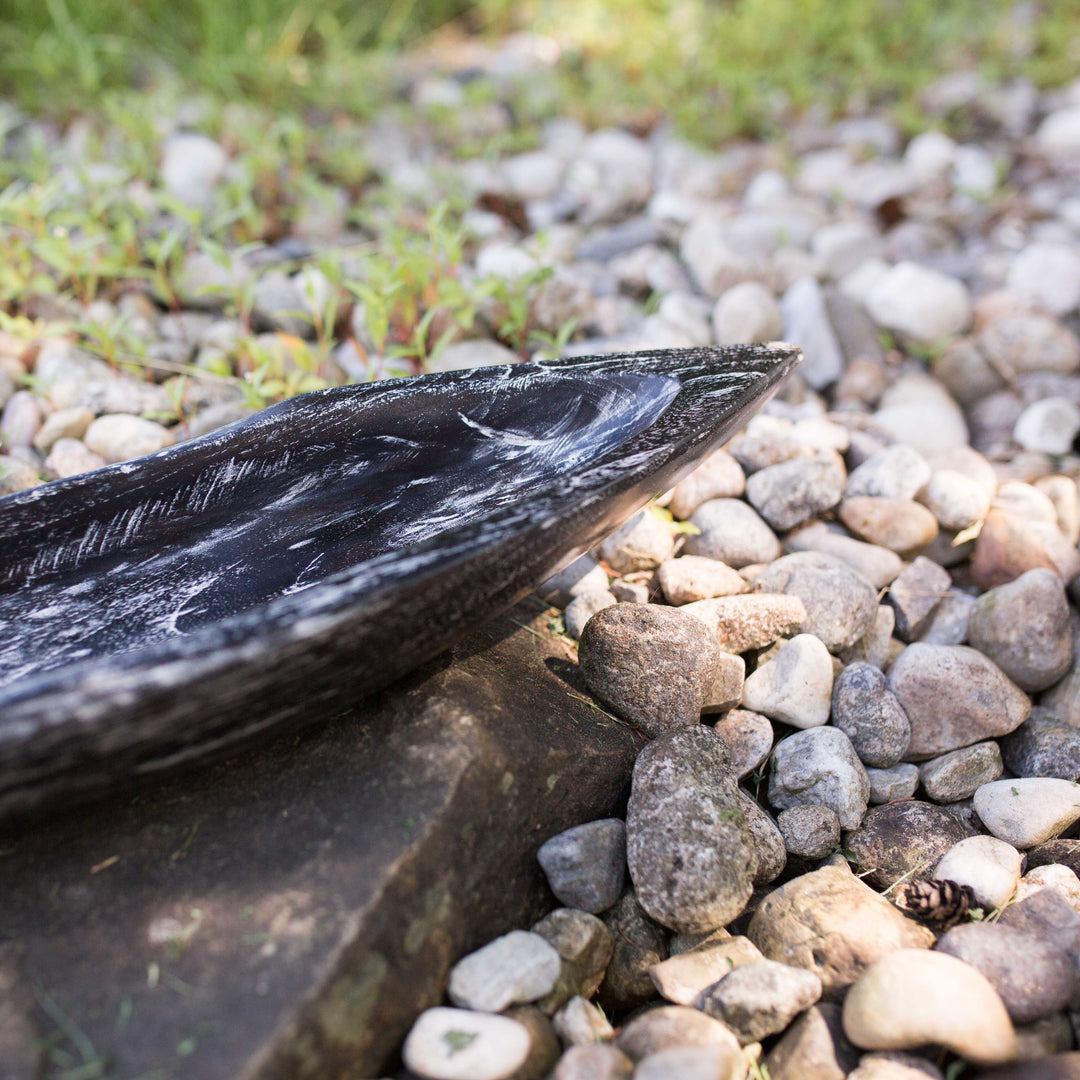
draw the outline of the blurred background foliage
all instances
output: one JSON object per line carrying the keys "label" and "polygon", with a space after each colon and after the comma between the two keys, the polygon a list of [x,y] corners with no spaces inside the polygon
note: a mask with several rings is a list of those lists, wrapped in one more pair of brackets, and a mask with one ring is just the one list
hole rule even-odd
{"label": "blurred background foliage", "polygon": [[1042,86],[1059,84],[1080,74],[1080,4],[1075,0],[656,0],[178,0],[0,0],[0,92],[29,110],[63,114],[83,110],[111,93],[169,83],[232,100],[247,99],[277,110],[331,110],[362,117],[372,114],[394,91],[392,58],[435,34],[498,36],[521,29],[550,36],[559,47],[560,108],[593,123],[619,122],[649,109],[670,115],[686,134],[710,144],[736,134],[765,134],[779,104],[800,107],[814,101],[840,111],[852,102],[895,107],[905,128],[921,125],[913,93],[942,72],[973,66],[995,80],[1023,74]]}

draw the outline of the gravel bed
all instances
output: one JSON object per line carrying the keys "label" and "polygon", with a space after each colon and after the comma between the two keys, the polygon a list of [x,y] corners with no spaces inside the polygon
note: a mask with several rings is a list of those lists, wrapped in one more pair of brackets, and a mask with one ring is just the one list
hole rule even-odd
{"label": "gravel bed", "polygon": [[[403,1046],[404,1074],[439,1080],[647,1078],[909,1080],[963,1076],[1027,1077],[1017,1060],[1075,1072],[1080,996],[1080,740],[1080,496],[1080,84],[1049,95],[1017,83],[958,100],[980,137],[961,143],[934,129],[905,142],[889,120],[869,115],[834,125],[803,119],[786,132],[791,162],[763,142],[706,155],[659,127],[646,136],[552,121],[527,154],[463,161],[375,126],[365,136],[384,183],[430,203],[450,188],[468,194],[466,275],[511,281],[545,267],[529,294],[531,318],[550,334],[574,320],[567,353],[786,339],[803,346],[807,362],[759,417],[676,487],[540,590],[578,642],[580,673],[599,705],[650,738],[635,767],[626,814],[542,839],[538,858],[560,908],[457,961],[444,1004],[421,1014]],[[249,254],[188,255],[175,305],[138,286],[86,304],[43,298],[32,332],[0,331],[0,493],[152,453],[250,412],[236,360],[254,333],[286,374],[320,333],[317,298],[337,287],[311,260],[278,248],[257,271]],[[209,207],[230,176],[229,148],[179,125],[161,141],[160,186],[144,196]],[[427,361],[433,371],[516,360],[490,309]],[[324,358],[328,381],[369,377],[376,352],[360,302],[348,308]],[[132,373],[93,354],[73,324],[118,325],[135,331],[159,366]],[[300,229],[306,253],[349,247],[342,192]],[[252,312],[240,319],[214,290],[234,276],[252,281]],[[427,73],[412,88],[417,100],[456,101],[454,77]],[[44,131],[59,168],[77,151]]]}

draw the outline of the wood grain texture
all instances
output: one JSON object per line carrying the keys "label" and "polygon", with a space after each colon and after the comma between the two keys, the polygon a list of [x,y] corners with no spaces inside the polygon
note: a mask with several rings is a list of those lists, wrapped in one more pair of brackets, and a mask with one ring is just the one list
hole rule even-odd
{"label": "wood grain texture", "polygon": [[238,424],[157,454],[0,499],[0,818],[46,811],[201,757],[224,753],[272,728],[326,717],[397,678],[530,590],[683,475],[746,420],[800,358],[793,346],[772,345],[666,351],[495,367],[322,391],[291,399]]}

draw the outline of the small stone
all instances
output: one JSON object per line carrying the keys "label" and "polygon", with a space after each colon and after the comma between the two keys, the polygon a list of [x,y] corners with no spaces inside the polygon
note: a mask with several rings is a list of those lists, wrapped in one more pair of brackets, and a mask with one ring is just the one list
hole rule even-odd
{"label": "small stone", "polygon": [[885,675],[870,663],[856,662],[846,666],[834,684],[831,705],[834,725],[849,737],[856,752],[863,764],[877,768],[887,768],[897,764],[907,751],[911,733],[909,721],[897,698],[889,689]]}
{"label": "small stone", "polygon": [[878,409],[873,415],[874,426],[893,438],[894,442],[908,444],[928,459],[942,451],[968,445],[968,430],[963,412],[951,397],[941,381],[931,376],[914,373],[898,377],[883,394]]}
{"label": "small stone", "polygon": [[864,540],[887,548],[906,558],[915,556],[934,540],[938,532],[938,524],[932,513],[920,504],[910,500],[859,496],[846,498],[840,503],[839,517],[850,530]]}
{"label": "small stone", "polygon": [[703,990],[712,985],[739,966],[762,959],[761,953],[747,937],[734,936],[725,940],[676,955],[650,968],[650,976],[662,997],[675,1004],[692,1005]]}
{"label": "small stone", "polygon": [[903,949],[890,953],[873,964],[849,991],[843,1006],[843,1025],[848,1038],[858,1046],[872,1050],[911,1049],[929,1043],[941,1044],[960,1056],[981,1065],[1013,1061],[1016,1053],[1016,1036],[1003,1003],[987,979],[975,969],[950,956],[926,950]]}
{"label": "small stone", "polygon": [[764,1062],[771,1080],[844,1080],[858,1061],[858,1054],[843,1035],[840,1006],[824,1002],[811,1007],[796,1019],[769,1052]]}
{"label": "small stone", "polygon": [[870,804],[877,805],[908,799],[915,794],[919,782],[918,767],[912,764],[904,763],[887,768],[877,768],[867,767],[866,771],[871,783]]}
{"label": "small stone", "polygon": [[896,633],[903,640],[909,642],[919,637],[941,599],[951,587],[951,578],[945,569],[920,555],[893,581],[886,598],[896,613]]}
{"label": "small stone", "polygon": [[173,439],[169,431],[155,422],[127,414],[113,414],[99,417],[91,424],[86,432],[84,442],[89,451],[101,455],[109,464],[126,461],[159,451],[172,443]]}
{"label": "small stone", "polygon": [[838,847],[840,840],[840,823],[835,813],[826,807],[817,805],[803,805],[784,810],[777,819],[777,824],[783,837],[788,854],[810,860],[823,859]]}
{"label": "small stone", "polygon": [[677,727],[698,724],[702,707],[715,682],[719,652],[708,634],[702,634],[700,622],[680,609],[638,604],[618,604],[598,612],[587,622],[579,641],[579,662],[582,675],[590,690],[620,716],[639,727],[651,738]]}
{"label": "small stone", "polygon": [[736,654],[767,647],[780,638],[796,633],[807,618],[806,608],[799,597],[765,592],[709,599],[685,605],[678,610],[695,618],[716,632],[716,642],[721,650]]}
{"label": "small stone", "polygon": [[816,1002],[822,995],[822,981],[813,971],[764,959],[739,967],[702,992],[696,1007],[724,1023],[744,1046],[784,1030],[795,1015]]}
{"label": "small stone", "polygon": [[1073,1080],[1080,1071],[1080,1054],[1071,1052],[1074,1042],[1073,1030],[1068,1014],[1057,1013],[1041,1020],[1017,1028],[1018,1060],[1026,1064],[1016,1067],[1023,1070],[1019,1076],[1012,1070],[998,1080],[1046,1080]]}
{"label": "small stone", "polygon": [[627,860],[639,903],[658,922],[678,932],[699,932],[725,925],[742,912],[750,895],[758,860],[723,740],[710,729],[699,726],[659,737],[643,749],[635,764],[627,817]]}
{"label": "small stone", "polygon": [[1066,156],[1080,150],[1080,105],[1066,105],[1051,112],[1044,118],[1035,134],[1036,145],[1043,153],[1053,156]]}
{"label": "small stone", "polygon": [[425,1010],[414,1023],[405,1041],[402,1052],[406,1066],[414,1073],[429,1080],[506,1080],[526,1062],[531,1049],[530,1033],[523,1025],[506,1017],[462,1009],[438,1007]]}
{"label": "small stone", "polygon": [[811,970],[820,978],[827,996],[853,983],[869,965],[894,950],[905,948],[927,949],[935,940],[932,932],[907,917],[847,869],[831,865],[793,879],[766,896],[753,916],[746,934],[767,958]]}
{"label": "small stone", "polygon": [[879,280],[867,297],[867,309],[878,325],[922,344],[931,345],[966,329],[971,317],[971,304],[966,287],[956,279],[932,269],[907,261],[898,263]]}
{"label": "small stone", "polygon": [[642,910],[632,890],[624,894],[615,906],[603,914],[603,921],[612,931],[615,947],[599,991],[599,1001],[608,1014],[624,1013],[639,1007],[655,997],[656,992],[648,970],[666,957],[665,933]]}
{"label": "small stone", "polygon": [[781,555],[780,544],[772,530],[752,507],[736,498],[716,498],[703,503],[689,519],[700,533],[688,537],[685,550],[687,554],[716,559],[736,569],[754,563],[771,562]]}
{"label": "small stone", "polygon": [[167,139],[163,148],[161,168],[163,186],[170,196],[188,207],[207,209],[211,206],[214,189],[224,174],[227,163],[225,151],[217,143],[205,136],[194,133],[179,133]]}
{"label": "small stone", "polygon": [[1061,455],[1069,453],[1080,430],[1080,409],[1069,399],[1054,396],[1040,399],[1027,407],[1018,418],[1014,428],[1013,437],[1024,449],[1054,455]]}
{"label": "small stone", "polygon": [[1044,889],[1051,889],[1061,895],[1075,911],[1080,912],[1080,880],[1072,869],[1064,865],[1046,864],[1032,869],[1022,877],[1018,885],[1015,898],[1018,903]]}
{"label": "small stone", "polygon": [[757,869],[752,879],[753,887],[759,888],[775,880],[784,870],[787,859],[786,846],[774,819],[754,798],[740,788],[738,792],[738,799],[757,854]]}
{"label": "small stone", "polygon": [[537,591],[546,602],[558,608],[564,608],[577,596],[584,592],[600,592],[608,589],[608,578],[606,572],[589,555],[583,555],[543,583]]}
{"label": "small stone", "polygon": [[746,591],[746,583],[737,571],[721,562],[700,556],[686,555],[665,561],[659,568],[657,575],[661,588],[668,603],[677,606],[715,597],[733,595]]}
{"label": "small stone", "polygon": [[726,290],[717,302],[712,313],[712,320],[716,342],[721,345],[735,345],[778,340],[783,334],[783,318],[780,306],[767,288],[757,281],[745,281]]}
{"label": "small stone", "polygon": [[612,595],[621,603],[648,603],[650,599],[650,587],[646,582],[617,579],[612,582],[610,589]]}
{"label": "small stone", "polygon": [[955,470],[941,469],[934,472],[924,488],[919,493],[919,500],[933,514],[941,528],[952,531],[960,531],[971,527],[984,519],[990,508],[990,496],[982,485],[973,479]]}
{"label": "small stone", "polygon": [[600,556],[616,571],[623,574],[643,570],[654,569],[673,554],[674,539],[670,529],[660,516],[646,508],[637,514],[603,541],[599,547]]}
{"label": "small stone", "polygon": [[11,395],[0,414],[0,433],[6,446],[10,448],[33,446],[42,424],[41,407],[37,398],[30,390],[20,390]]}
{"label": "small stone", "polygon": [[825,806],[835,812],[843,827],[849,829],[857,827],[867,809],[870,787],[869,780],[847,736],[835,727],[816,727],[795,733],[777,744],[773,754],[773,770],[770,777],[768,795],[770,803],[779,810],[810,803]]}
{"label": "small stone", "polygon": [[33,446],[42,453],[48,454],[56,442],[62,438],[81,439],[94,419],[94,413],[89,409],[74,407],[74,408],[58,410],[47,417],[45,421],[33,439]]}
{"label": "small stone", "polygon": [[839,559],[814,552],[798,552],[778,559],[757,577],[754,583],[754,592],[783,593],[797,597],[804,603],[807,614],[801,626],[802,631],[820,638],[830,652],[837,652],[850,647],[867,633],[874,621],[877,609],[877,597],[873,585]]}
{"label": "small stone", "polygon": [[564,624],[568,635],[576,640],[580,639],[586,625],[595,614],[618,603],[618,598],[607,588],[594,591],[584,591],[575,596],[567,605],[564,612]]}
{"label": "small stone", "polygon": [[558,952],[539,934],[516,930],[495,939],[488,944],[457,962],[451,970],[447,994],[456,1005],[485,1012],[499,1012],[513,1004],[538,1000],[551,992],[560,973],[561,963]]}
{"label": "small stone", "polygon": [[625,878],[625,823],[619,818],[609,818],[586,823],[557,834],[541,845],[537,857],[555,896],[566,906],[593,913],[603,912],[615,904],[622,892]]}
{"label": "small stone", "polygon": [[1068,672],[1073,660],[1073,647],[1069,621],[1069,605],[1061,578],[1051,570],[1039,568],[1028,571],[1011,582],[989,590],[976,600],[968,625],[968,638],[971,645],[989,657],[1020,687],[1030,692],[1045,689],[1056,683]]}
{"label": "small stone", "polygon": [[877,806],[869,811],[862,826],[847,834],[843,844],[854,856],[868,883],[882,889],[891,887],[898,881],[921,875],[927,876],[936,861],[965,836],[965,829],[953,815],[943,808],[929,803],[913,800]]}
{"label": "small stone", "polygon": [[864,577],[878,590],[888,586],[903,570],[903,562],[896,553],[880,546],[866,543],[834,530],[822,522],[814,522],[788,535],[785,539],[786,546],[792,551],[812,551],[838,558]]}
{"label": "small stone", "polygon": [[668,506],[675,518],[686,520],[704,503],[716,498],[736,498],[742,495],[745,489],[745,476],[739,463],[724,449],[712,452],[699,466],[672,489],[672,496]]}
{"label": "small stone", "polygon": [[1059,530],[1070,544],[1076,545],[1080,538],[1080,493],[1075,482],[1071,478],[1064,476],[1049,476],[1039,478],[1034,481],[1034,486],[1051,500],[1056,512],[1056,523]]}
{"label": "small stone", "polygon": [[742,1055],[727,1046],[699,1046],[695,1047],[672,1047],[659,1051],[644,1058],[639,1062],[634,1072],[634,1080],[670,1080],[674,1077],[684,1080],[739,1080],[744,1074],[746,1063]]}
{"label": "small stone", "polygon": [[1074,782],[1080,779],[1080,731],[1065,719],[1056,715],[1053,710],[1042,706],[1036,706],[1027,721],[1001,741],[1004,762],[1011,772],[1020,777],[1052,777]]}
{"label": "small stone", "polygon": [[36,470],[24,461],[6,454],[0,454],[0,495],[7,495],[30,489],[39,485],[41,481]]}
{"label": "small stone", "polygon": [[975,598],[963,593],[950,592],[941,598],[937,606],[920,630],[919,640],[927,644],[946,645],[958,645],[966,642],[970,615],[975,603]]}
{"label": "small stone", "polygon": [[813,389],[821,389],[836,381],[843,372],[844,358],[829,318],[821,286],[815,278],[805,275],[792,283],[781,300],[785,339],[799,342],[805,357],[801,375]]}
{"label": "small stone", "polygon": [[930,467],[922,456],[909,446],[899,444],[887,447],[873,454],[852,471],[846,482],[845,497],[870,497],[912,500],[932,476]]}
{"label": "small stone", "polygon": [[895,623],[895,617],[892,607],[882,604],[878,606],[872,626],[863,637],[850,648],[839,652],[838,656],[845,663],[867,662],[884,671],[893,659],[893,648],[900,644],[892,635]]}
{"label": "small stone", "polygon": [[745,681],[746,664],[742,656],[722,651],[718,655],[717,673],[713,686],[702,707],[702,714],[706,716],[726,712],[738,706],[742,699]]}
{"label": "small stone", "polygon": [[610,1023],[598,1007],[581,996],[574,996],[553,1015],[552,1022],[555,1032],[564,1043],[573,1046],[581,1046],[609,1041],[615,1032]]}
{"label": "small stone", "polygon": [[974,793],[975,809],[983,823],[992,834],[1022,850],[1044,842],[1057,835],[1080,818],[1080,787],[1067,780],[1040,777],[1001,780],[983,785]]}
{"label": "small stone", "polygon": [[745,682],[742,701],[748,709],[798,728],[807,728],[824,724],[828,722],[833,682],[832,659],[820,639],[809,634],[801,634],[782,644],[775,658],[760,666]]}
{"label": "small stone", "polygon": [[734,1035],[725,1025],[695,1009],[676,1005],[656,1007],[629,1021],[617,1033],[614,1045],[634,1061],[638,1061],[663,1050],[679,1047],[711,1046],[730,1047],[734,1053],[739,1054],[739,1045]]}
{"label": "small stone", "polygon": [[595,1043],[594,1044],[573,1046],[563,1054],[551,1076],[551,1080],[630,1080],[633,1072],[633,1064],[625,1054],[610,1045]]}
{"label": "small stone", "polygon": [[769,755],[773,742],[773,728],[767,717],[746,709],[733,709],[715,723],[714,731],[723,738],[729,749],[731,760],[730,768],[737,779],[741,779],[755,770]]}
{"label": "small stone", "polygon": [[996,741],[987,741],[958,749],[925,762],[919,768],[920,780],[928,798],[937,803],[957,802],[970,798],[979,787],[997,779],[1003,771],[1001,752]]}
{"label": "small stone", "polygon": [[46,473],[53,478],[64,478],[104,467],[107,463],[104,457],[91,451],[78,439],[61,438],[54,443],[45,461]]}
{"label": "small stone", "polygon": [[983,907],[985,913],[1004,906],[1013,895],[1021,875],[1021,855],[1013,846],[991,836],[979,835],[965,838],[954,845],[938,862],[933,875],[934,879],[954,881],[971,889],[978,904]]}
{"label": "small stone", "polygon": [[907,753],[909,760],[924,760],[958,748],[1006,734],[1020,726],[1030,714],[1031,704],[1028,696],[1007,678],[995,664],[981,653],[966,646],[931,645],[918,642],[905,647],[889,670],[888,683],[909,720],[912,734]]}
{"label": "small stone", "polygon": [[987,590],[1006,584],[1032,569],[1042,568],[1057,572],[1057,567],[1048,552],[1035,522],[1027,521],[1015,514],[1000,510],[991,509],[984,521],[975,545],[975,551],[971,561],[971,573],[973,581],[981,588]]}
{"label": "small stone", "polygon": [[798,459],[767,467],[756,472],[747,479],[746,497],[764,519],[776,530],[787,531],[838,504],[844,489],[845,473],[840,456],[834,453]]}
{"label": "small stone", "polygon": [[992,386],[984,380],[982,397],[1001,386],[1000,373],[1005,372],[1011,377],[1040,372],[1050,372],[1069,375],[1080,369],[1080,343],[1075,334],[1056,319],[1042,313],[1020,310],[996,318],[983,328],[977,337],[978,347],[986,362],[998,376],[998,386]]}
{"label": "small stone", "polygon": [[1052,315],[1065,315],[1076,309],[1080,303],[1080,257],[1072,244],[1042,241],[1027,245],[1012,261],[1007,278],[1008,288],[1019,296],[1029,300]]}
{"label": "small stone", "polygon": [[552,1014],[574,996],[593,997],[601,983],[613,953],[613,935],[601,920],[590,914],[574,908],[559,908],[550,913],[532,927],[532,932],[540,936],[556,950],[561,960],[560,973],[553,989],[536,1003],[538,1007],[546,1016]]}
{"label": "small stone", "polygon": [[957,958],[984,975],[1000,996],[1013,1023],[1024,1024],[1046,1017],[1065,1007],[1071,995],[1075,976],[1072,960],[1066,953],[1032,934],[1002,924],[983,922],[957,926],[946,932],[937,945],[937,952]]}

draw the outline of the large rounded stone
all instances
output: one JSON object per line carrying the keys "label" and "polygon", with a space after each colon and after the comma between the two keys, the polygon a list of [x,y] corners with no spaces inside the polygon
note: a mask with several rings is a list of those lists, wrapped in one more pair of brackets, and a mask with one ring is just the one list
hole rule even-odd
{"label": "large rounded stone", "polygon": [[715,682],[719,660],[717,645],[698,620],[678,609],[642,604],[619,604],[597,612],[585,626],[579,645],[579,661],[583,677],[591,691],[621,717],[641,728],[650,737],[672,729],[698,723],[702,709]]}
{"label": "large rounded stone", "polygon": [[918,877],[928,877],[935,862],[967,834],[962,824],[944,808],[920,801],[904,801],[873,807],[868,813],[862,827],[846,834],[844,843],[857,860],[860,869],[869,883],[879,888],[888,888],[898,881]]}
{"label": "large rounded stone", "polygon": [[746,495],[751,504],[773,528],[783,532],[808,521],[820,513],[836,505],[842,496],[845,477],[843,463],[838,454],[830,453],[790,461],[770,466],[756,472],[747,480]]}
{"label": "large rounded stone", "polygon": [[723,739],[710,729],[698,726],[664,736],[644,748],[635,765],[627,816],[627,853],[629,870],[642,908],[657,921],[679,932],[701,932],[725,925],[741,913],[750,896],[759,861]]}
{"label": "large rounded stone", "polygon": [[864,540],[887,548],[906,558],[916,555],[930,544],[938,535],[938,524],[932,513],[924,506],[911,500],[861,496],[845,497],[839,508],[839,517],[851,531]]}
{"label": "large rounded stone", "polygon": [[1030,933],[997,923],[983,922],[957,926],[949,930],[938,943],[937,951],[955,957],[980,971],[997,991],[1014,1023],[1025,1024],[1053,1014],[1066,1006],[1071,996],[1075,979],[1074,963],[1066,952]]}
{"label": "large rounded stone", "polygon": [[537,857],[555,896],[569,907],[592,913],[602,912],[615,904],[621,894],[625,877],[625,824],[621,819],[611,818],[588,822],[557,834],[540,846]]}
{"label": "large rounded stone", "polygon": [[997,742],[991,740],[958,749],[925,762],[919,767],[920,781],[928,798],[937,803],[951,803],[970,798],[979,787],[997,779],[1003,771],[1001,752]]}
{"label": "large rounded stone", "polygon": [[835,727],[814,727],[794,734],[778,743],[773,753],[773,770],[770,776],[768,795],[770,803],[778,809],[788,809],[800,805],[815,804],[827,807],[835,813],[844,828],[856,828],[866,811],[870,792],[870,781],[847,736]]}
{"label": "large rounded stone", "polygon": [[821,978],[826,996],[851,984],[870,964],[893,950],[904,948],[927,948],[934,943],[934,933],[907,917],[848,870],[837,866],[829,866],[793,879],[766,896],[753,916],[746,934],[767,958],[811,970]]}
{"label": "large rounded stone", "polygon": [[440,1007],[426,1010],[418,1017],[404,1043],[403,1056],[406,1066],[414,1073],[429,1080],[507,1080],[524,1064],[531,1050],[531,1036],[526,1026],[506,1017],[467,1010]]}
{"label": "large rounded stone", "polygon": [[844,1001],[843,1022],[847,1037],[858,1046],[872,1050],[911,1049],[929,1043],[942,1045],[964,1058],[979,1064],[995,1064],[1013,1060],[1016,1055],[1016,1036],[1004,1004],[988,980],[971,966],[942,953],[905,949],[890,953],[871,966],[852,987]]}
{"label": "large rounded stone", "polygon": [[1072,663],[1073,649],[1069,618],[1069,607],[1063,582],[1057,573],[1047,569],[1032,569],[1011,582],[989,590],[977,599],[969,618],[968,638],[971,645],[992,659],[1008,677],[1024,690],[1035,691],[1050,687],[1065,675]]}
{"label": "large rounded stone", "polygon": [[979,835],[966,838],[958,842],[940,859],[933,873],[934,879],[954,881],[971,889],[978,904],[987,912],[1005,905],[1015,891],[1021,875],[1021,855],[1013,846],[991,836]]}
{"label": "large rounded stone", "polygon": [[908,718],[911,728],[911,738],[906,755],[909,760],[918,761],[1013,731],[1026,720],[1031,710],[1031,701],[993,662],[978,651],[965,646],[933,645],[917,642],[904,649],[889,670],[888,683]]}
{"label": "large rounded stone", "polygon": [[832,698],[832,722],[849,737],[860,759],[866,765],[878,768],[888,768],[900,762],[907,750],[911,734],[910,724],[897,698],[889,689],[885,675],[871,663],[856,662],[846,666],[834,683]]}
{"label": "large rounded stone", "polygon": [[782,593],[797,597],[804,603],[807,615],[801,627],[802,631],[820,638],[831,653],[849,648],[862,638],[872,626],[877,612],[877,596],[873,585],[841,560],[831,556],[809,551],[793,553],[778,559],[754,580],[755,592]]}

